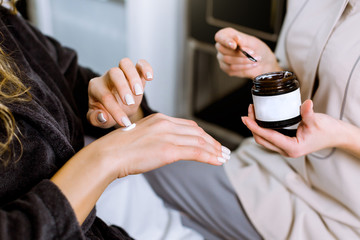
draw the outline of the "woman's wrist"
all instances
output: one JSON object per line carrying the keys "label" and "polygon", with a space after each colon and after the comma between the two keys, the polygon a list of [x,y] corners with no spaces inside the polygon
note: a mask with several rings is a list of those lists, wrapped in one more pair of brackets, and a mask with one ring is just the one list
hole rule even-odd
{"label": "woman's wrist", "polygon": [[97,147],[95,141],[88,146],[84,148],[71,158],[51,179],[61,190],[68,200],[73,208],[78,220],[80,224],[83,222],[95,205],[97,200],[106,188],[116,177],[116,171],[107,162],[107,160],[96,151]]}
{"label": "woman's wrist", "polygon": [[340,145],[339,143],[339,148],[340,148],[350,153],[356,157],[360,158],[360,128],[353,125],[349,123],[342,121],[343,123],[343,128],[344,126],[342,133],[343,136]]}

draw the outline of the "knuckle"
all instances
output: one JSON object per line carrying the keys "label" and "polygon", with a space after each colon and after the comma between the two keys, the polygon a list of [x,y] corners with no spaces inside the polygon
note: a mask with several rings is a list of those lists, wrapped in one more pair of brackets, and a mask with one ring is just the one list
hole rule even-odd
{"label": "knuckle", "polygon": [[93,78],[89,81],[88,88],[89,89],[93,89],[94,87],[95,84],[96,86],[96,82],[98,78],[96,77],[97,78]]}
{"label": "knuckle", "polygon": [[200,158],[202,154],[202,150],[201,152],[200,148],[193,148],[192,153],[193,158],[196,159],[200,159]]}
{"label": "knuckle", "polygon": [[122,73],[121,69],[120,69],[116,67],[113,67],[109,69],[108,72],[109,76],[112,77],[116,76],[120,73]]}
{"label": "knuckle", "polygon": [[[230,63],[231,57],[226,55],[222,55],[222,61],[225,63]],[[230,70],[231,68],[231,66],[233,65],[229,65]]]}
{"label": "knuckle", "polygon": [[189,124],[194,126],[198,126],[197,122],[193,120],[188,120]]}
{"label": "knuckle", "polygon": [[197,142],[200,146],[204,146],[206,143],[205,139],[204,138],[199,136],[198,138],[197,136]]}
{"label": "knuckle", "polygon": [[156,113],[152,115],[154,116],[153,117],[157,119],[165,119],[165,114],[161,113]]}
{"label": "knuckle", "polygon": [[157,122],[158,127],[161,129],[166,129],[171,128],[172,124],[169,120],[165,119],[159,119]]}
{"label": "knuckle", "polygon": [[254,136],[254,139],[256,143],[262,145],[261,143],[262,143],[260,138],[256,136]]}
{"label": "knuckle", "polygon": [[188,119],[183,119],[186,123],[192,126],[193,126],[197,127],[198,125],[196,121]]}
{"label": "knuckle", "polygon": [[194,130],[194,134],[200,137],[201,137],[205,136],[205,132],[202,128],[198,127],[197,126]]}
{"label": "knuckle", "polygon": [[111,93],[107,93],[101,96],[101,101],[103,104],[106,103],[110,102],[113,98],[113,95]]}
{"label": "knuckle", "polygon": [[231,65],[228,65],[228,70],[231,72],[233,72],[237,70],[237,66],[233,64],[229,64]]}
{"label": "knuckle", "polygon": [[292,150],[286,152],[288,156],[288,157],[292,158],[296,158],[301,156],[300,151],[294,149],[290,149]]}
{"label": "knuckle", "polygon": [[139,59],[137,63],[139,66],[143,67],[147,65],[149,65],[147,61],[144,59]]}
{"label": "knuckle", "polygon": [[238,72],[236,71],[229,71],[227,72],[230,77],[238,76]]}
{"label": "knuckle", "polygon": [[127,65],[132,64],[132,61],[128,58],[126,57],[126,58],[121,59],[119,63],[119,66],[129,66]]}
{"label": "knuckle", "polygon": [[174,144],[170,143],[163,143],[161,147],[160,148],[163,155],[165,159],[165,162],[168,164],[175,162],[177,160],[176,151],[176,146]]}

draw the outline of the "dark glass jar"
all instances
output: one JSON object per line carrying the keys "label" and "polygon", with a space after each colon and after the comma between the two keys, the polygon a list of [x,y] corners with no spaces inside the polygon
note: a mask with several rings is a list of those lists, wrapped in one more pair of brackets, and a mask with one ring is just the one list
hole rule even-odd
{"label": "dark glass jar", "polygon": [[301,120],[300,110],[301,102],[299,83],[294,73],[289,71],[280,71],[278,72],[272,72],[260,75],[253,79],[252,96],[254,105],[256,121],[258,125],[265,128],[280,129],[291,129],[296,129],[298,124]]}

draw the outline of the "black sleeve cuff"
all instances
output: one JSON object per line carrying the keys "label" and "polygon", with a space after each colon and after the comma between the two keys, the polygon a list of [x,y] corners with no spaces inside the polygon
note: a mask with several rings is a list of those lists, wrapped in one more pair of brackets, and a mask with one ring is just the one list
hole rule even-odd
{"label": "black sleeve cuff", "polygon": [[77,220],[74,212],[70,204],[59,188],[50,180],[44,180],[33,188],[32,192],[38,196],[42,201],[48,211],[51,215],[55,224],[58,236],[57,235],[58,239],[85,239],[80,226]]}

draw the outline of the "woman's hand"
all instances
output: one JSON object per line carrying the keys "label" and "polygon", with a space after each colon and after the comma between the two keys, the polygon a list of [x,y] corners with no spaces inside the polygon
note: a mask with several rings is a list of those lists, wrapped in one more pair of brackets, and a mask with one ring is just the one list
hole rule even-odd
{"label": "woman's hand", "polygon": [[[253,78],[261,74],[268,72],[281,71],[281,69],[274,54],[268,46],[264,42],[253,36],[248,35],[231,28],[225,28],[218,31],[215,36],[216,45],[215,46],[218,52],[217,56],[219,63],[221,69],[229,75],[246,78]],[[237,47],[241,48],[257,60],[257,62],[253,62],[246,57],[242,52],[237,49]]]}
{"label": "woman's hand", "polygon": [[229,159],[229,152],[222,147],[221,144],[209,135],[193,121],[171,117],[161,114],[155,114],[136,122],[137,126],[133,129],[129,131],[116,130],[100,139],[95,142],[95,148],[99,149],[98,153],[102,155],[101,158],[111,162],[112,167],[117,173],[118,178],[133,174],[137,174],[149,171],[174,162],[180,160],[192,160],[215,165],[220,165]]}
{"label": "woman's hand", "polygon": [[104,128],[108,128],[117,124],[121,126],[129,126],[133,117],[137,115],[138,111],[140,110],[139,106],[142,100],[146,80],[147,82],[153,79],[153,71],[150,65],[144,60],[140,60],[135,66],[130,59],[124,57],[120,62],[118,67],[115,67],[106,72],[104,75],[90,80],[88,89],[89,101],[89,109],[87,115],[88,120],[92,125]]}
{"label": "woman's hand", "polygon": [[335,119],[327,115],[313,112],[313,104],[311,100],[306,100],[301,107],[301,112],[302,120],[297,130],[296,137],[288,137],[274,130],[259,127],[255,121],[255,117],[253,105],[249,105],[249,110],[248,117],[243,117],[242,119],[244,123],[252,132],[256,142],[271,150],[275,151],[285,156],[296,158],[325,148],[338,147],[351,153],[355,156],[360,157],[360,148],[359,143],[360,129],[350,124],[340,120]]}
{"label": "woman's hand", "polygon": [[154,114],[143,119],[137,122],[135,128],[128,131],[116,130],[91,143],[72,157],[51,179],[61,190],[67,198],[74,210],[80,224],[84,221],[87,216],[106,187],[114,180],[132,174],[142,173],[181,160],[191,160],[216,165],[221,165],[230,158],[230,151],[202,130],[195,122],[188,120],[169,117],[162,114]]}

